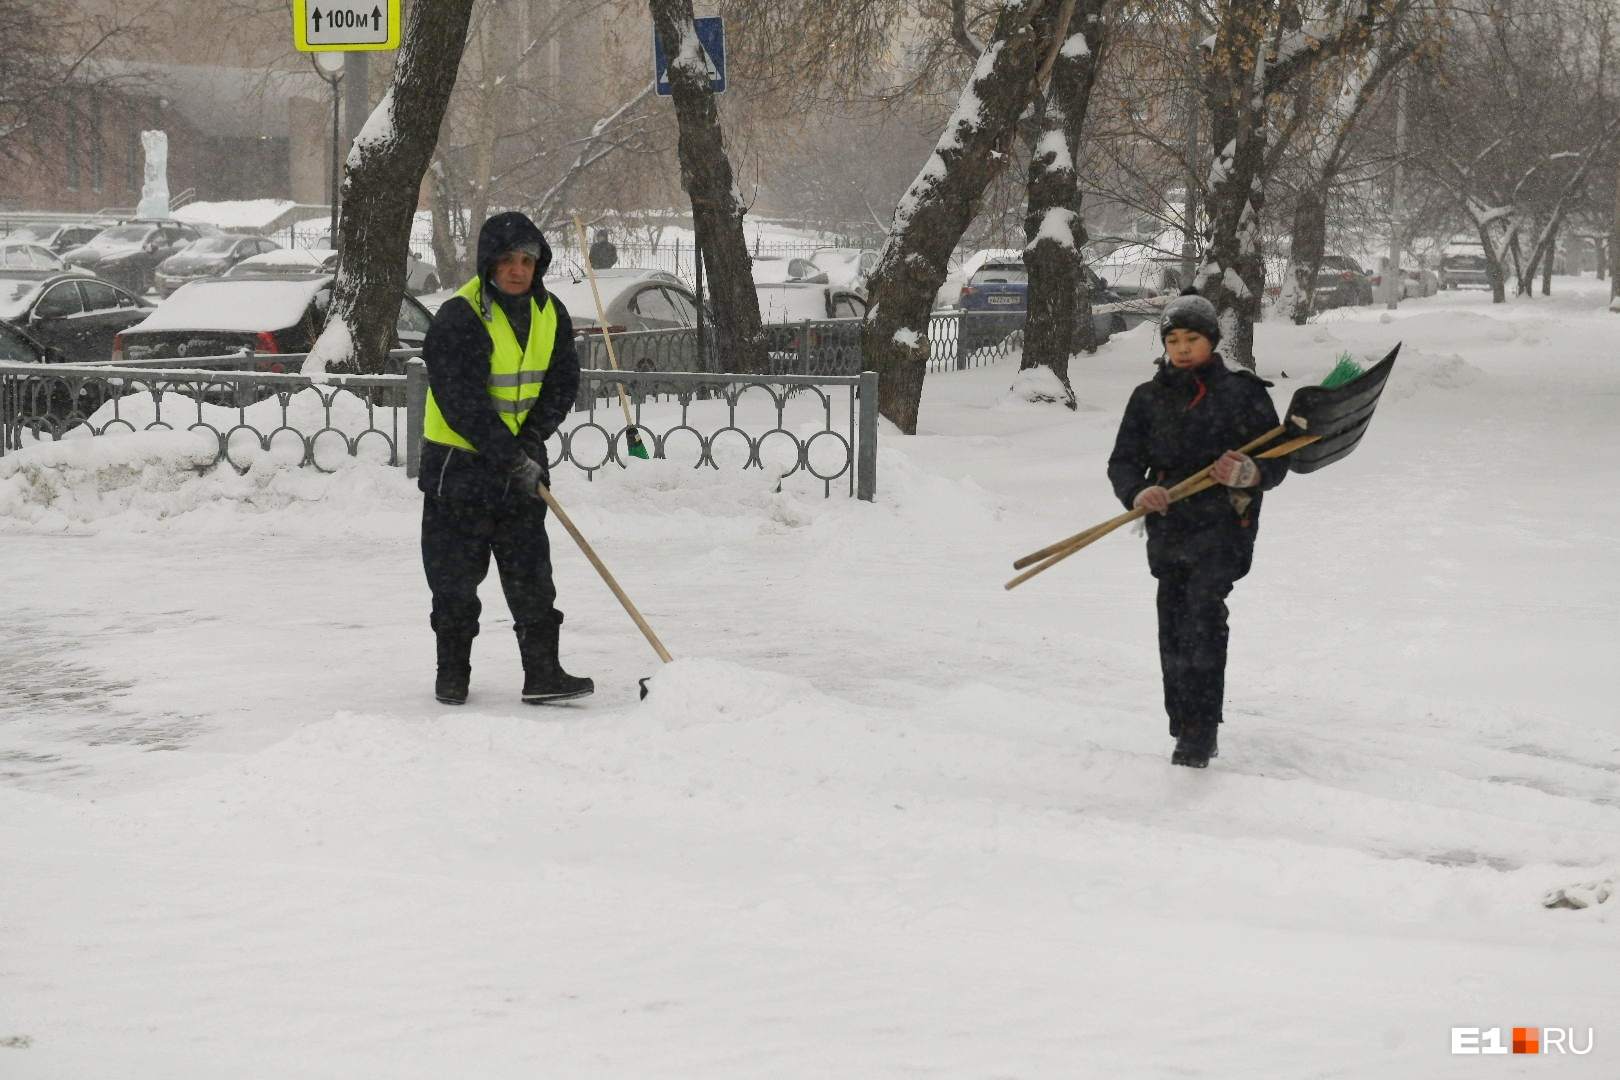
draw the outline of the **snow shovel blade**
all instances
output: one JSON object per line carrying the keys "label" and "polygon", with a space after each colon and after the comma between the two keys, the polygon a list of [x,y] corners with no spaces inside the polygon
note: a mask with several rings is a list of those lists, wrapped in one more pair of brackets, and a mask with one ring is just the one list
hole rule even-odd
{"label": "snow shovel blade", "polygon": [[1290,470],[1307,473],[1349,453],[1364,432],[1379,399],[1400,349],[1398,344],[1378,364],[1354,380],[1334,388],[1315,386],[1301,388],[1294,395],[1285,414],[1285,422],[1291,436],[1315,436],[1319,441],[1288,456]]}
{"label": "snow shovel blade", "polygon": [[1285,413],[1290,436],[1310,435],[1325,439],[1359,422],[1377,402],[1400,348],[1399,344],[1376,365],[1355,379],[1336,387],[1308,386],[1295,392]]}

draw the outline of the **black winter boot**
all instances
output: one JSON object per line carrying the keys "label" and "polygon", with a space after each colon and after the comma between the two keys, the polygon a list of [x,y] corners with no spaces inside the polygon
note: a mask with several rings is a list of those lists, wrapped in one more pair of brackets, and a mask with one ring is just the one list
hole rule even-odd
{"label": "black winter boot", "polygon": [[559,647],[561,614],[557,614],[556,621],[536,626],[527,626],[517,630],[525,677],[521,698],[527,704],[545,704],[578,698],[594,693],[594,682],[589,678],[572,676],[562,669],[559,658]]}
{"label": "black winter boot", "polygon": [[436,635],[437,653],[437,664],[434,696],[441,703],[452,705],[464,704],[469,694],[470,676],[470,654],[473,636],[459,633],[441,633]]}
{"label": "black winter boot", "polygon": [[1172,764],[1196,768],[1206,768],[1211,758],[1218,757],[1217,728],[1212,725],[1207,727],[1185,732],[1178,738],[1172,756]]}

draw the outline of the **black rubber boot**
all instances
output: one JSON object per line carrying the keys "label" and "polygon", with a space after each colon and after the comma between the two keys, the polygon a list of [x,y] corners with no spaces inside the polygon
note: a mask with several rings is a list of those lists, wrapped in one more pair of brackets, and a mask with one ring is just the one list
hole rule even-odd
{"label": "black rubber boot", "polygon": [[1218,757],[1217,732],[1216,726],[1210,725],[1207,727],[1185,732],[1178,738],[1172,756],[1172,764],[1195,768],[1205,768],[1212,758]]}
{"label": "black rubber boot", "polygon": [[445,704],[458,705],[465,703],[469,694],[470,676],[470,654],[473,636],[457,633],[441,633],[436,635],[437,653],[437,664],[434,695],[438,701]]}
{"label": "black rubber boot", "polygon": [[521,699],[527,704],[546,704],[579,698],[594,693],[594,682],[589,678],[573,676],[564,671],[559,661],[560,612],[554,622],[520,628],[517,633],[525,676]]}

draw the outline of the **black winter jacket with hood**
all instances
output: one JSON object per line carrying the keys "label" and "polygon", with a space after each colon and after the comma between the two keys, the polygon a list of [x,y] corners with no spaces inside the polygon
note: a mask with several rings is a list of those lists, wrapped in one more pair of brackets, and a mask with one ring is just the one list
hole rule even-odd
{"label": "black winter jacket with hood", "polygon": [[[559,300],[551,298],[557,313],[557,337],[539,398],[515,436],[494,408],[487,388],[493,345],[479,312],[460,296],[448,299],[438,311],[424,341],[423,355],[433,396],[450,427],[473,445],[475,453],[424,440],[419,489],[438,496],[485,502],[503,501],[511,493],[511,471],[522,453],[544,463],[546,440],[555,432],[573,406],[579,384],[579,366],[570,314]],[[541,280],[553,256],[540,230],[522,213],[509,212],[490,217],[481,230],[478,243],[477,268],[485,304],[500,303],[517,329],[526,324],[529,299],[542,309],[548,297]],[[491,281],[496,257],[522,244],[536,244],[539,251],[531,292],[521,298],[506,298]]]}
{"label": "black winter jacket with hood", "polygon": [[[1156,484],[1168,488],[1216,461],[1225,451],[1238,449],[1278,425],[1278,415],[1262,380],[1249,372],[1229,370],[1218,353],[1210,362],[1195,370],[1178,370],[1163,360],[1155,377],[1137,387],[1129,399],[1108,464],[1108,476],[1115,492],[1128,510],[1141,491]],[[1264,491],[1279,485],[1288,471],[1282,460],[1254,458],[1261,475],[1256,487],[1236,492],[1219,484],[1171,505],[1167,514],[1148,513],[1150,558],[1156,546],[1201,537],[1217,545],[1253,545]]]}

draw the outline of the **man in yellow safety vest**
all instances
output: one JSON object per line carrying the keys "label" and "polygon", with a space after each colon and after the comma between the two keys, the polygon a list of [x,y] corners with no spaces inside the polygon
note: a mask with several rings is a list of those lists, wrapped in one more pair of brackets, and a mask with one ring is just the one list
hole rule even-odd
{"label": "man in yellow safety vest", "polygon": [[520,212],[491,216],[479,233],[476,275],[440,307],[422,347],[430,383],[419,485],[424,494],[421,546],[432,603],[431,624],[437,640],[436,698],[445,704],[462,704],[469,695],[471,649],[482,611],[477,589],[487,575],[492,554],[514,623],[524,670],[523,701],[540,705],[590,695],[594,683],[564,672],[559,659],[560,625],[540,485],[550,483],[545,445],[573,405],[580,377],[568,310],[541,284],[552,254],[538,226]]}

